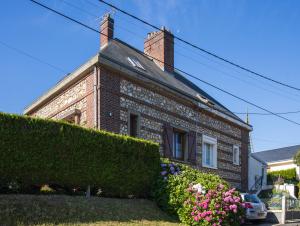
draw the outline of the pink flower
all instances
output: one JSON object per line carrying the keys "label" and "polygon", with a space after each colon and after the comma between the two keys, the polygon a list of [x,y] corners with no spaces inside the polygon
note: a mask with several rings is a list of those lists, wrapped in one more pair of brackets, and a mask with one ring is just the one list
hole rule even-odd
{"label": "pink flower", "polygon": [[198,216],[195,216],[194,219],[197,223],[199,220]]}
{"label": "pink flower", "polygon": [[222,200],[225,202],[229,202],[230,201],[230,197],[226,197]]}
{"label": "pink flower", "polygon": [[237,208],[238,207],[234,204],[232,205],[230,205],[229,208],[231,210],[236,210]]}
{"label": "pink flower", "polygon": [[211,218],[207,216],[205,219],[206,221],[210,222],[211,220]]}
{"label": "pink flower", "polygon": [[240,198],[239,197],[235,197],[234,201],[236,202],[240,202]]}
{"label": "pink flower", "polygon": [[222,189],[224,188],[224,185],[223,184],[219,184],[219,188]]}

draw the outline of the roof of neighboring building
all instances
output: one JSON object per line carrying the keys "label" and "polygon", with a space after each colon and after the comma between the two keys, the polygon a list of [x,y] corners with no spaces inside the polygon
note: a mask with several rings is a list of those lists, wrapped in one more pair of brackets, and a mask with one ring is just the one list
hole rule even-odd
{"label": "roof of neighboring building", "polygon": [[296,146],[292,146],[275,149],[252,153],[251,155],[258,159],[259,159],[267,163],[271,163],[284,161],[293,160],[294,155],[300,150],[300,145],[294,145]]}
{"label": "roof of neighboring building", "polygon": [[268,164],[266,162],[261,159],[258,158],[255,154],[256,153],[251,153],[250,155],[252,158],[266,166]]}
{"label": "roof of neighboring building", "polygon": [[[199,102],[201,102],[198,96],[203,97],[213,104],[214,110],[218,111],[231,118],[237,121],[245,126],[249,129],[251,129],[251,126],[247,124],[241,119],[212,97],[177,71],[171,73],[164,71],[152,60],[141,51],[118,39],[112,39],[109,43],[100,50],[99,54],[99,61],[101,64],[101,56],[104,57],[110,61],[113,61],[122,67],[126,67],[127,69],[137,71],[142,74],[157,82],[175,90],[191,97]],[[42,104],[47,96],[53,95],[52,90],[57,92],[57,86],[63,86],[64,80],[68,80],[73,79],[72,73],[63,79],[54,87],[33,103],[28,107],[24,111],[25,114],[32,110],[33,106],[35,109],[39,104],[39,100],[41,104]],[[132,66],[128,59],[128,57],[138,60],[145,70],[138,68]],[[208,106],[205,107],[209,108]]]}

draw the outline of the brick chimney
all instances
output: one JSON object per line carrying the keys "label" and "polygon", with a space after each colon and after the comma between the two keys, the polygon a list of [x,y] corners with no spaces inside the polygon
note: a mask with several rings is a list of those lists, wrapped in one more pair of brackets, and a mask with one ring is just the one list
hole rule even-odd
{"label": "brick chimney", "polygon": [[104,15],[102,21],[101,20],[100,33],[101,31],[100,38],[100,48],[103,48],[108,43],[110,39],[113,39],[114,27],[114,22],[113,17],[112,19],[109,13]]}
{"label": "brick chimney", "polygon": [[144,52],[154,58],[159,59],[157,60],[153,59],[156,64],[160,66],[162,70],[167,71],[171,73],[174,72],[174,37],[172,33],[164,27],[159,31],[157,31],[149,33],[145,41],[144,42]]}

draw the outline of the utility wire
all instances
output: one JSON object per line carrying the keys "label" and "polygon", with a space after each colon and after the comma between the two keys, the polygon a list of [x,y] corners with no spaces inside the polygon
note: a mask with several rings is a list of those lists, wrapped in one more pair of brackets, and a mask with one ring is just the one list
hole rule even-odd
{"label": "utility wire", "polygon": [[[252,70],[233,62],[234,61],[229,60],[214,53],[204,49],[198,46],[175,35],[174,34],[174,38],[190,46],[207,54],[211,56],[227,63],[242,70],[254,75],[260,77],[264,79],[288,88],[295,90],[300,91],[300,88],[278,81],[260,73],[258,73]],[[98,0],[98,1],[111,7],[134,19],[139,21],[155,29],[159,30],[163,30],[157,26],[150,23],[120,8],[103,0]]]}
{"label": "utility wire", "polygon": [[[294,93],[292,97],[287,96],[287,91],[284,91],[284,93],[282,93],[265,88],[252,82],[247,81],[239,77],[227,72],[223,70],[218,69],[215,67],[211,65],[202,62],[194,58],[184,54],[175,50],[175,54],[176,53],[182,56],[206,67],[212,70],[216,71],[224,75],[229,77],[234,78],[248,85],[251,85],[255,87],[270,93],[272,93],[281,97],[284,97],[289,100],[299,103],[299,100],[294,98],[295,94]],[[78,10],[79,11],[83,12],[83,13],[95,18],[96,20],[100,20],[99,16],[86,10],[81,7],[78,6],[68,2],[66,0],[62,0],[64,3]],[[137,33],[129,30],[126,28],[118,24],[115,24],[115,26],[129,33],[142,39],[144,39],[144,37]],[[209,60],[219,64],[220,63],[202,55],[199,55]],[[93,3],[86,0],[87,2],[88,3],[92,5],[97,7],[97,5]],[[182,43],[176,43],[178,46],[182,47],[184,46],[180,44]],[[160,39],[159,39],[153,43],[160,41]],[[277,87],[276,88],[277,90],[281,90]],[[225,65],[221,64],[220,65],[224,66]]]}
{"label": "utility wire", "polygon": [[54,65],[47,62],[24,51],[10,45],[0,40],[0,44],[6,47],[7,48],[12,50],[22,55],[24,55],[32,59],[48,66],[52,68],[57,71],[64,73],[68,73],[66,71]]}
{"label": "utility wire", "polygon": [[[268,113],[252,112],[246,113],[248,112],[233,112],[234,114],[247,115],[247,114],[252,115],[271,115]],[[282,115],[291,114],[295,114],[300,113],[300,111],[291,111],[287,112],[279,112],[278,114],[278,112],[275,114]]]}
{"label": "utility wire", "polygon": [[[290,122],[292,123],[300,126],[300,123],[297,122],[277,114],[265,108],[253,103],[227,91],[214,85],[199,78],[198,77],[173,66],[165,63],[168,66],[172,67],[178,71],[184,74],[201,82],[220,91],[241,101],[253,106],[266,112],[277,117]],[[99,34],[101,34],[106,36],[108,35],[104,34],[97,30],[81,22],[51,8],[45,5],[34,0],[28,0],[44,8],[53,12],[82,26],[86,28]],[[164,62],[149,55],[144,53],[144,55],[155,60],[159,62],[164,63]],[[217,109],[215,109],[219,111],[221,110]]]}

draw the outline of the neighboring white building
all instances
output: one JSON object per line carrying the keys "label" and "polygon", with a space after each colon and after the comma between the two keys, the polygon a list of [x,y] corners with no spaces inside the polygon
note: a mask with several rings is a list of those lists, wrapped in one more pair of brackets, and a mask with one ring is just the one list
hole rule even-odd
{"label": "neighboring white building", "polygon": [[294,168],[296,168],[297,177],[299,178],[299,168],[300,167],[295,164],[293,159],[295,155],[299,150],[300,152],[300,145],[294,145],[296,146],[292,146],[286,147],[270,150],[252,153],[250,156],[249,161],[249,186],[251,186],[250,180],[252,180],[253,175],[258,171],[257,166],[259,169],[259,163],[255,163],[254,158],[255,160],[263,162],[267,164],[267,171],[276,171],[289,169]]}
{"label": "neighboring white building", "polygon": [[248,187],[249,191],[254,190],[256,191],[261,189],[267,185],[267,165],[263,160],[259,160],[261,159],[255,157],[254,153],[251,153],[249,157],[249,161],[248,180]]}

